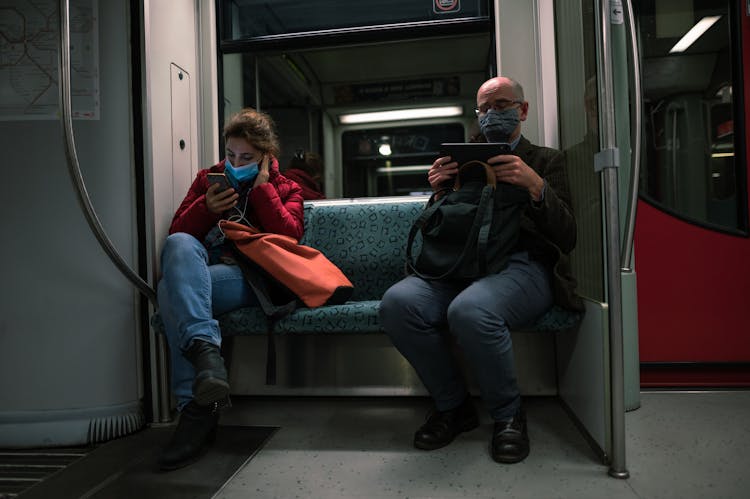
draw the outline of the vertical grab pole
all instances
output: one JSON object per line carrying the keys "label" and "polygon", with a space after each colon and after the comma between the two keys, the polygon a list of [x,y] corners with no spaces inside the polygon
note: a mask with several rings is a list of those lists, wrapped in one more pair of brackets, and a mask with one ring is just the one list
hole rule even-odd
{"label": "vertical grab pole", "polygon": [[502,75],[501,52],[500,27],[500,0],[494,0],[493,4],[494,8],[494,25],[495,57],[496,68],[495,75],[490,76],[498,76]]}
{"label": "vertical grab pole", "polygon": [[615,120],[614,89],[611,49],[611,32],[610,27],[611,17],[616,8],[622,16],[622,5],[620,0],[601,0],[599,17],[601,21],[599,41],[600,47],[599,81],[600,103],[602,122],[601,137],[603,149],[597,156],[597,169],[601,169],[604,181],[605,228],[607,253],[607,274],[610,340],[610,383],[612,439],[612,457],[608,475],[618,478],[629,478],[629,473],[626,468],[625,444],[624,363],[624,354],[622,316],[622,301],[620,263],[620,240],[618,175],[619,155],[617,150]]}

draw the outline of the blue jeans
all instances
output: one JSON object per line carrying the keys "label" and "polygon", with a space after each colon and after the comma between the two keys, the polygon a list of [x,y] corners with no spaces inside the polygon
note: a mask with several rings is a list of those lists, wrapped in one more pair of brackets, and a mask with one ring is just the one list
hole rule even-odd
{"label": "blue jeans", "polygon": [[195,375],[194,367],[184,356],[184,352],[189,348],[193,340],[198,339],[221,346],[221,334],[218,322],[214,317],[239,308],[258,304],[257,298],[243,276],[241,269],[235,265],[218,264],[210,265],[207,251],[203,244],[191,235],[184,233],[174,233],[168,237],[161,255],[161,265],[162,277],[158,285],[158,298],[160,314],[163,321],[170,350],[171,364],[171,386],[177,401],[177,407],[179,411],[193,398],[192,385]]}
{"label": "blue jeans", "polygon": [[520,392],[516,378],[510,330],[530,323],[547,310],[553,302],[548,273],[542,264],[529,258],[527,252],[519,252],[512,255],[506,268],[499,273],[478,279],[467,286],[447,281],[429,281],[413,276],[406,277],[387,290],[382,299],[379,313],[381,323],[394,345],[413,366],[435,403],[437,410],[444,411],[458,407],[469,394],[446,334],[454,336],[477,380],[485,406],[494,420],[499,421],[512,417],[520,407]]}

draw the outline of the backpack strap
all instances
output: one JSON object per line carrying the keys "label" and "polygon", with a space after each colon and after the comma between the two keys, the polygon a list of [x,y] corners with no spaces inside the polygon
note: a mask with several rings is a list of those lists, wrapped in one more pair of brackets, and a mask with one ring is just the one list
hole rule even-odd
{"label": "backpack strap", "polygon": [[[439,276],[430,276],[419,272],[416,268],[416,263],[413,256],[413,245],[417,232],[421,230],[427,222],[441,206],[447,197],[446,190],[437,191],[431,196],[427,207],[410,229],[406,247],[407,270],[421,278],[428,280],[439,280],[444,279],[453,273],[464,261],[468,257],[469,249],[476,240],[476,255],[481,273],[486,273],[487,265],[487,247],[493,215],[493,206],[496,183],[493,170],[485,163],[478,161],[470,161],[461,166],[461,169],[470,164],[477,163],[484,165],[487,176],[487,182],[482,191],[475,218],[463,249],[451,268]],[[435,202],[434,198],[441,192],[446,193]],[[455,185],[460,188],[460,183],[457,178]]]}
{"label": "backpack strap", "polygon": [[231,247],[236,256],[236,260],[246,280],[252,289],[267,319],[267,348],[266,371],[266,384],[275,386],[277,369],[276,364],[276,353],[274,331],[277,322],[295,310],[298,304],[297,299],[281,305],[275,305],[272,300],[271,295],[264,277],[259,270],[259,266],[253,264],[236,247],[233,241]]}

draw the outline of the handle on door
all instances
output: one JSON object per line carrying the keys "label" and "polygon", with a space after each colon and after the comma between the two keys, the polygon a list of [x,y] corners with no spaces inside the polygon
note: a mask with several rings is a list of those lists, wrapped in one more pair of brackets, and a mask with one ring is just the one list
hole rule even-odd
{"label": "handle on door", "polygon": [[635,20],[631,0],[624,0],[626,20],[628,26],[632,63],[632,85],[635,105],[633,125],[634,133],[633,148],[631,158],[631,169],[629,182],[628,201],[625,223],[625,230],[622,244],[621,259],[621,270],[625,272],[632,272],[632,256],[638,195],[638,186],[641,157],[642,133],[642,96],[640,58],[636,33]]}
{"label": "handle on door", "polygon": [[61,40],[59,63],[60,68],[59,89],[60,118],[63,131],[66,156],[70,175],[81,207],[84,213],[89,226],[105,252],[120,271],[148,298],[155,308],[158,308],[157,297],[155,290],[130,268],[118,252],[105,232],[97,215],[93,208],[83,180],[77,156],[72,124],[71,88],[69,0],[60,0],[60,42]]}

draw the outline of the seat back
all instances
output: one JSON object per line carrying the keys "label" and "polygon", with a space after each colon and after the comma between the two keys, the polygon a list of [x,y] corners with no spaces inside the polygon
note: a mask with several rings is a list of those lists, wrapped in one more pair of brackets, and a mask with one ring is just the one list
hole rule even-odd
{"label": "seat back", "polygon": [[305,201],[305,234],[300,242],[321,251],[344,272],[355,286],[351,301],[379,300],[390,286],[405,276],[405,247],[409,231],[414,221],[424,209],[427,198],[421,196],[410,198],[399,197]]}

